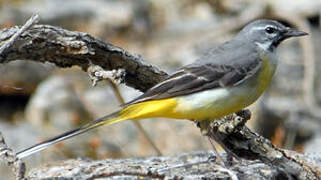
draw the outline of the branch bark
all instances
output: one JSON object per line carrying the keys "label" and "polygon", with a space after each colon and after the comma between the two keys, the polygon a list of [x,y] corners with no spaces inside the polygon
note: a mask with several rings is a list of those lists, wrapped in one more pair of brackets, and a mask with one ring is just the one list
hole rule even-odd
{"label": "branch bark", "polygon": [[[274,147],[269,140],[265,139],[248,129],[244,124],[250,118],[249,114],[244,111],[237,115],[230,116],[221,120],[214,121],[210,129],[206,129],[207,135],[221,143],[226,150],[244,159],[238,162],[232,162],[228,168],[220,166],[208,160],[212,154],[208,153],[195,155],[193,153],[177,157],[166,158],[162,157],[142,159],[91,161],[74,160],[63,162],[57,165],[48,166],[32,170],[28,177],[46,178],[63,177],[100,177],[123,176],[137,177],[142,176],[150,178],[160,178],[171,177],[179,179],[181,177],[193,177],[197,178],[206,177],[219,177],[248,179],[257,177],[267,179],[273,178],[304,179],[321,179],[320,169],[317,165],[318,163],[320,167],[321,162],[315,163],[311,158],[292,152],[287,151]],[[50,62],[62,68],[69,67],[75,65],[81,67],[85,72],[91,64],[99,65],[107,70],[122,68],[126,70],[126,75],[124,80],[126,84],[141,91],[145,91],[152,86],[160,81],[168,75],[156,67],[146,63],[140,56],[131,54],[120,48],[104,42],[85,33],[70,31],[56,27],[45,25],[38,25],[33,27],[21,34],[19,39],[14,42],[12,46],[0,55],[0,63],[3,63],[19,59],[29,60],[41,62]],[[0,42],[2,44],[9,40],[20,28],[14,27],[9,29],[5,29],[0,32]],[[52,173],[51,168],[57,168],[58,165],[60,173]],[[68,173],[62,173],[70,170],[70,168],[79,170]],[[200,123],[201,130],[208,126]],[[261,167],[264,167],[269,173],[263,172]],[[191,158],[196,158],[192,161],[187,161]],[[90,169],[90,171],[86,171],[81,168]]]}
{"label": "branch bark", "polygon": [[[29,60],[41,62],[49,62],[53,63],[57,66],[63,68],[70,67],[74,65],[81,67],[85,71],[90,65],[90,63],[100,66],[107,70],[122,68],[126,70],[125,83],[129,86],[144,92],[149,88],[168,75],[165,72],[156,67],[149,64],[139,55],[135,54],[131,54],[121,48],[105,42],[93,37],[86,33],[70,31],[60,28],[48,25],[36,25],[23,33],[17,41],[15,41],[10,50],[3,52],[0,56],[0,63],[3,63],[16,60]],[[19,27],[14,27],[0,31],[0,46],[4,43],[10,40],[11,37],[19,31]]]}
{"label": "branch bark", "polygon": [[293,151],[286,150],[279,148],[275,147],[269,140],[253,132],[245,126],[246,121],[250,119],[251,114],[249,110],[244,110],[238,113],[228,116],[219,120],[215,120],[206,131],[207,135],[221,144],[225,151],[235,156],[250,160],[258,159],[265,163],[277,168],[279,172],[284,172],[288,179],[321,179],[321,174],[320,163],[312,162],[308,160],[309,158]]}

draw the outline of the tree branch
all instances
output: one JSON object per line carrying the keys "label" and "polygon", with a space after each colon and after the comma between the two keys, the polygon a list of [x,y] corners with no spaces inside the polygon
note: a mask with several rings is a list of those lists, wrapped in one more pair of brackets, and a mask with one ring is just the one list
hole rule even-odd
{"label": "tree branch", "polygon": [[[100,66],[107,70],[122,68],[126,70],[125,82],[127,85],[144,92],[149,88],[154,85],[168,75],[156,67],[145,62],[142,57],[136,54],[131,54],[120,48],[108,43],[106,43],[85,33],[70,31],[57,27],[46,25],[37,25],[24,32],[8,51],[3,52],[0,57],[0,63],[7,62],[20,59],[25,60],[29,60],[41,62],[49,62],[53,63],[57,66],[62,68],[69,67],[76,65],[80,67],[85,71],[89,67],[90,63]],[[10,38],[19,31],[19,27],[14,27],[0,31],[0,42],[3,43],[10,41]]]}
{"label": "tree branch", "polygon": [[228,116],[219,120],[215,120],[210,126],[206,134],[213,139],[220,143],[227,153],[231,153],[235,156],[240,157],[246,159],[253,160],[258,159],[267,164],[273,165],[275,167],[281,172],[283,171],[290,177],[294,177],[298,179],[321,179],[321,170],[315,162],[307,162],[308,158],[300,154],[293,151],[286,150],[275,147],[269,140],[253,132],[245,126],[246,121],[250,119],[251,114],[249,110],[244,110],[238,113]]}

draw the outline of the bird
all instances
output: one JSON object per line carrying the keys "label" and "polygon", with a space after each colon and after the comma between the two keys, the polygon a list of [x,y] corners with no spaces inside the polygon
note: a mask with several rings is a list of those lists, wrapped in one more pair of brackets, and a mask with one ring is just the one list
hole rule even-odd
{"label": "bird", "polygon": [[121,106],[120,110],[113,113],[92,121],[75,129],[71,130],[21,151],[16,154],[19,159],[29,156],[52,145],[103,125],[107,125],[126,120],[135,120],[158,117],[193,120],[197,122],[208,121],[217,119],[239,111],[247,107],[256,101],[260,97],[270,84],[277,67],[278,61],[276,50],[280,43],[288,38],[308,35],[308,33],[292,28],[287,27],[278,21],[269,19],[259,19],[251,22],[242,28],[238,34],[231,40],[210,49],[192,63],[182,67],[154,86],[141,95]]}

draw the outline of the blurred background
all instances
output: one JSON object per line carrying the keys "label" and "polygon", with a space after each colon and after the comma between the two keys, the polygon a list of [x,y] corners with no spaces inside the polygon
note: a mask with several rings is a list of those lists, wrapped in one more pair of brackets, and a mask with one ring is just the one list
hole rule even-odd
{"label": "blurred background", "polygon": [[[208,49],[232,38],[247,22],[260,18],[269,18],[276,19],[290,26],[309,32],[311,36],[287,41],[279,47],[278,52],[280,59],[279,66],[271,87],[260,100],[250,107],[254,116],[247,124],[251,129],[268,138],[277,146],[302,152],[312,153],[321,152],[321,81],[320,77],[321,45],[321,32],[320,25],[321,1],[311,0],[246,1],[235,0],[106,0],[0,0],[0,28],[7,28],[17,25],[22,25],[33,13],[38,13],[41,19],[40,24],[47,24],[61,27],[69,30],[86,32],[114,45],[121,47],[130,52],[139,54],[150,63],[160,67],[170,73],[181,66],[192,62]],[[10,147],[19,151],[35,143],[76,127],[81,124],[110,113],[118,109],[119,105],[115,92],[108,82],[101,82],[97,87],[92,87],[88,75],[77,67],[60,69],[49,63],[42,64],[28,61],[19,60],[5,64],[0,64],[0,129]],[[94,159],[140,157],[157,155],[155,151],[129,120],[115,125],[100,128],[56,145],[27,159],[27,167],[31,168],[46,163],[64,159],[82,157]],[[161,119],[148,119],[140,121],[162,154],[168,156],[196,150],[208,150],[212,148],[206,138],[202,136],[195,124],[189,121]],[[120,85],[120,92],[127,101],[139,95],[139,91]],[[0,174],[8,174],[5,165],[0,165]]]}

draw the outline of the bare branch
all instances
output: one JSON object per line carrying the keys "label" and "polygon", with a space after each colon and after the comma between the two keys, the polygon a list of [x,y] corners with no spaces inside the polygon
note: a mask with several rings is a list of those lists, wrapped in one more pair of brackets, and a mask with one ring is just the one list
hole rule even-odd
{"label": "bare branch", "polygon": [[[69,31],[61,28],[47,25],[36,25],[26,31],[20,36],[19,41],[16,41],[10,49],[10,51],[4,52],[0,57],[0,63],[12,61],[19,59],[36,61],[41,62],[50,62],[62,68],[69,67],[75,65],[81,67],[85,72],[90,65],[90,61],[93,64],[98,65],[107,70],[117,69],[122,68],[126,70],[125,83],[130,86],[141,91],[145,91],[149,88],[154,85],[167,76],[165,72],[160,70],[156,67],[145,62],[142,57],[136,54],[131,54],[120,48],[104,42],[85,33]],[[0,31],[0,42],[4,42],[9,41],[10,38],[19,31],[19,27],[14,27]]]}
{"label": "bare branch", "polygon": [[231,115],[221,119],[213,122],[210,129],[208,129],[207,135],[221,144],[226,151],[234,156],[252,160],[259,159],[266,164],[270,164],[282,171],[286,172],[287,175],[291,177],[295,177],[298,179],[321,179],[321,169],[313,162],[306,162],[305,157],[304,157],[298,153],[285,150],[276,147],[267,139],[253,132],[245,126],[246,121],[250,119],[251,114],[249,110],[243,110],[235,115]]}

